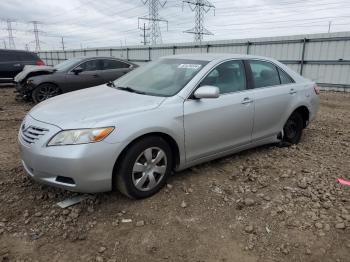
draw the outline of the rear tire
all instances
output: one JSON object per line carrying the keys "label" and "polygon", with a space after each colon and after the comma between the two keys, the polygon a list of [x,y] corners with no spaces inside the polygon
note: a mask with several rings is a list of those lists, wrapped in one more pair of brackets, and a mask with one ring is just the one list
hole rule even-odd
{"label": "rear tire", "polygon": [[32,92],[32,98],[35,103],[39,103],[45,100],[58,95],[61,93],[59,87],[53,84],[48,83],[44,83],[35,88]]}
{"label": "rear tire", "polygon": [[173,166],[173,158],[171,149],[167,142],[160,137],[154,136],[146,137],[132,144],[122,156],[121,160],[117,162],[116,170],[113,181],[114,185],[121,193],[131,198],[135,198],[137,199],[149,197],[155,194],[164,186]]}
{"label": "rear tire", "polygon": [[296,112],[294,112],[288,119],[285,125],[284,124],[283,133],[284,133],[282,141],[283,145],[287,145],[298,144],[300,141],[302,135],[303,127],[303,119],[300,113]]}

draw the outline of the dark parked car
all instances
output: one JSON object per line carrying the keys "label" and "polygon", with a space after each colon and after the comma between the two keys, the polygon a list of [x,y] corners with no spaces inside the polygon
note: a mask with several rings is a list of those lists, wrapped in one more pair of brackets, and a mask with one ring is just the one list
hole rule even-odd
{"label": "dark parked car", "polygon": [[14,78],[17,74],[23,70],[24,66],[29,65],[38,65],[36,66],[44,65],[44,63],[35,53],[21,50],[16,50],[0,49],[0,83],[12,83]]}
{"label": "dark parked car", "polygon": [[81,57],[67,60],[53,67],[46,66],[44,67],[27,67],[19,74],[15,77],[16,87],[21,96],[27,99],[32,99],[36,104],[51,97],[64,93],[81,89],[100,85],[108,82],[113,81],[137,67],[137,65],[126,61],[110,57]]}

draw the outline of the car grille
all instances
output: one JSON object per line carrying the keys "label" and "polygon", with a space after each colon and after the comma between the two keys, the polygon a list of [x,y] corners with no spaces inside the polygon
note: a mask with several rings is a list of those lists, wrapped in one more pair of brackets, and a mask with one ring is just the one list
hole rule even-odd
{"label": "car grille", "polygon": [[39,140],[41,136],[42,136],[50,130],[39,127],[34,126],[30,126],[26,128],[22,128],[21,132],[21,136],[23,141],[28,144],[33,144],[38,140]]}

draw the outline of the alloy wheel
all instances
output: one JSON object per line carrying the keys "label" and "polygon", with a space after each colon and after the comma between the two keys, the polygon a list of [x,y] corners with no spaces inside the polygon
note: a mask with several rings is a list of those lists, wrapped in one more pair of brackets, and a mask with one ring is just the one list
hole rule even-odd
{"label": "alloy wheel", "polygon": [[144,150],[137,158],[134,164],[132,172],[132,180],[134,185],[138,190],[143,191],[149,191],[155,188],[160,182],[164,176],[166,172],[167,166],[167,158],[165,152],[161,149],[157,147],[152,147]]}

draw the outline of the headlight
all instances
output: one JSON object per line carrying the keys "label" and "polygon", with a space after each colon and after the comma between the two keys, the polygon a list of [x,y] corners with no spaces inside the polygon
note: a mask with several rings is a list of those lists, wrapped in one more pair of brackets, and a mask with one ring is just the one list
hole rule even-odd
{"label": "headlight", "polygon": [[106,127],[104,128],[83,129],[71,130],[64,130],[58,133],[49,141],[48,146],[72,145],[73,145],[99,142],[105,139],[114,129],[114,127]]}
{"label": "headlight", "polygon": [[32,79],[28,79],[26,82],[27,85],[31,85],[33,82],[33,80]]}

